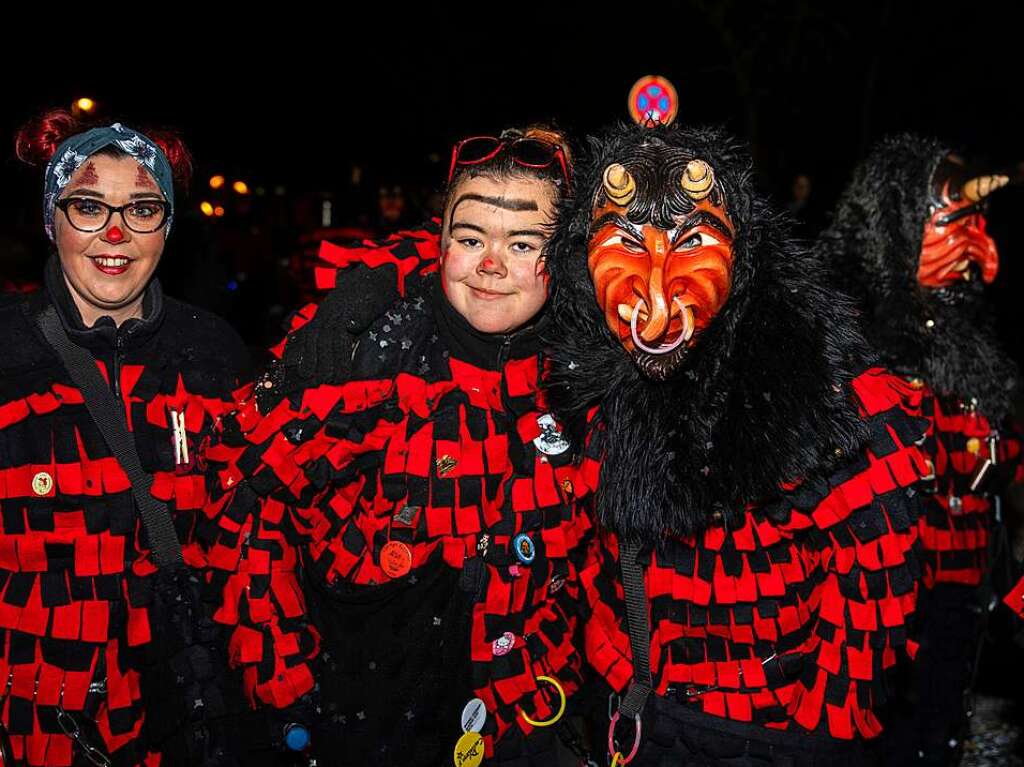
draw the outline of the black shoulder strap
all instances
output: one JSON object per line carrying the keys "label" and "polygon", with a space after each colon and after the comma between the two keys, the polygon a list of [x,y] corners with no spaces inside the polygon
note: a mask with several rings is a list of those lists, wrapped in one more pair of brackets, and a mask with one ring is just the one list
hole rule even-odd
{"label": "black shoulder strap", "polygon": [[154,478],[142,469],[133,436],[129,433],[122,408],[117,402],[109,386],[103,379],[92,356],[84,349],[71,341],[51,304],[39,315],[38,324],[45,338],[61,358],[67,371],[83,396],[86,407],[115,458],[128,475],[133,495],[147,533],[155,562],[160,568],[184,568],[182,549],[168,507],[150,494]]}
{"label": "black shoulder strap", "polygon": [[641,546],[637,542],[620,542],[620,567],[623,584],[633,665],[633,678],[625,695],[619,703],[618,710],[624,719],[631,720],[641,713],[653,688],[653,683],[649,655],[651,639],[643,567],[639,560]]}

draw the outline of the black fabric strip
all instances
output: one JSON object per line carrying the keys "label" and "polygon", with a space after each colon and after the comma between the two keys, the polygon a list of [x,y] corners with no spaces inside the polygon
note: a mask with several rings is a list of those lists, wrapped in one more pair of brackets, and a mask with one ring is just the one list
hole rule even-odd
{"label": "black fabric strip", "polygon": [[640,543],[631,542],[620,544],[620,566],[626,603],[627,619],[632,655],[634,675],[626,694],[620,701],[618,710],[622,717],[631,720],[641,713],[653,687],[649,656],[650,634],[643,566],[639,563]]}
{"label": "black fabric strip", "polygon": [[184,569],[183,554],[168,507],[151,495],[153,479],[142,467],[133,438],[128,431],[124,414],[108,385],[103,380],[90,353],[71,341],[60,320],[54,307],[50,305],[39,315],[38,324],[45,338],[61,358],[70,376],[82,394],[87,408],[109,448],[130,479],[132,491],[151,545],[155,562],[160,568]]}

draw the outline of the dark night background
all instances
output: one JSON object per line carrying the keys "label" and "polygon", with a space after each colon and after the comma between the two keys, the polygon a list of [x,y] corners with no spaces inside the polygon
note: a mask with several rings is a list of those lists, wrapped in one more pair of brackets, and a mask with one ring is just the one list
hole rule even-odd
{"label": "dark night background", "polygon": [[[690,2],[591,4],[576,3],[387,5],[352,7],[241,6],[216,23],[210,9],[165,4],[144,20],[136,7],[77,6],[72,19],[55,7],[40,23],[7,23],[0,104],[0,281],[38,281],[48,248],[41,224],[41,170],[22,165],[13,154],[17,126],[40,111],[90,96],[103,120],[178,128],[195,155],[196,169],[190,193],[183,196],[159,273],[168,293],[223,314],[255,349],[276,341],[285,315],[309,296],[309,268],[319,240],[379,232],[426,217],[446,174],[451,144],[458,139],[537,121],[553,121],[577,139],[613,120],[627,119],[626,96],[633,81],[645,74],[669,77],[679,91],[681,123],[721,123],[750,142],[760,184],[783,206],[789,204],[794,177],[803,173],[812,180],[811,197],[801,213],[803,236],[815,235],[858,160],[886,133],[909,130],[940,136],[966,153],[1014,170],[1018,182],[992,199],[988,226],[1000,248],[1001,274],[991,293],[1006,345],[1024,362],[1024,300],[1024,118],[1021,26],[1009,3],[933,3],[881,0],[855,3],[697,0]],[[1018,700],[1024,685],[1019,657],[987,655],[989,688]],[[405,209],[390,220],[380,209],[402,197]],[[203,201],[225,208],[222,218],[199,212]],[[211,191],[208,181],[213,173],[226,176],[226,188]],[[230,191],[234,180],[246,181],[248,196]],[[330,231],[324,231],[325,203],[330,203]]]}
{"label": "dark night background", "polygon": [[[106,24],[34,37],[29,24],[7,30],[32,55],[5,53],[0,163],[0,275],[20,280],[37,277],[47,246],[40,224],[40,172],[15,159],[12,140],[17,127],[34,113],[88,96],[96,100],[99,118],[178,128],[195,154],[196,172],[189,195],[180,200],[177,229],[170,239],[160,273],[169,293],[221,312],[257,347],[276,337],[282,316],[307,294],[298,284],[323,232],[325,201],[330,203],[331,238],[386,229],[424,217],[445,174],[451,143],[463,136],[496,132],[504,125],[553,120],[577,138],[625,115],[628,87],[642,74],[660,74],[672,80],[681,94],[680,122],[722,123],[751,142],[760,182],[782,206],[789,203],[794,176],[805,173],[813,181],[802,233],[813,236],[857,160],[884,134],[904,129],[932,133],[1005,166],[1024,160],[1019,25],[999,4],[895,2],[838,3],[705,1],[638,4],[484,5],[382,6],[368,18],[364,8],[329,14],[321,9],[274,7],[262,16],[246,9],[218,22],[166,8],[159,21],[112,15]],[[1024,188],[1002,191],[993,201],[989,224],[1000,246],[1003,270],[993,294],[1007,340],[1021,358],[1023,349],[1015,331],[1024,308],[1015,298],[1024,278],[1020,257],[1024,239],[1020,225]],[[398,186],[406,206],[396,221],[380,214],[382,199],[393,202]],[[203,200],[224,207],[224,217],[205,217],[198,208]],[[215,172],[227,176],[227,187],[214,193],[207,182]],[[233,180],[245,180],[251,192],[243,197],[229,191]]]}

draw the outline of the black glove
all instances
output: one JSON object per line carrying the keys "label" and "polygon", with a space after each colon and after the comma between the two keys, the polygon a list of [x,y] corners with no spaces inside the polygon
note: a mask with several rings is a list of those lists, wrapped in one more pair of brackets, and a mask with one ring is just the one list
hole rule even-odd
{"label": "black glove", "polygon": [[351,371],[353,348],[358,337],[399,299],[397,266],[388,264],[373,268],[358,263],[339,274],[338,285],[319,304],[314,318],[288,338],[281,360],[272,365],[256,385],[261,412],[268,412],[282,396],[326,383],[339,383],[347,380]]}

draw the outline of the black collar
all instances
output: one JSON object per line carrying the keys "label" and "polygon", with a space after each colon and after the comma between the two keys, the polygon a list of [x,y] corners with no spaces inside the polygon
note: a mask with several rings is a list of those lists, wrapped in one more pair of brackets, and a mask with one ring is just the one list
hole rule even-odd
{"label": "black collar", "polygon": [[45,293],[54,306],[70,338],[77,344],[91,350],[100,352],[115,348],[119,343],[123,350],[141,345],[160,329],[165,315],[165,305],[159,281],[153,277],[143,295],[143,317],[128,319],[118,328],[111,316],[101,316],[92,327],[86,327],[65,279],[58,255],[52,255],[47,263],[44,272]]}
{"label": "black collar", "polygon": [[537,354],[541,351],[540,331],[546,323],[546,313],[544,308],[526,325],[510,333],[488,334],[475,329],[449,302],[441,286],[440,277],[436,277],[430,286],[429,294],[439,333],[453,357],[483,369],[498,370],[510,359],[523,359]]}

